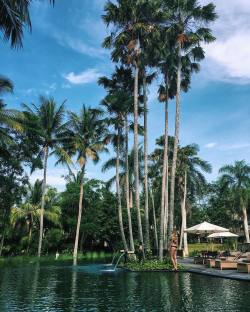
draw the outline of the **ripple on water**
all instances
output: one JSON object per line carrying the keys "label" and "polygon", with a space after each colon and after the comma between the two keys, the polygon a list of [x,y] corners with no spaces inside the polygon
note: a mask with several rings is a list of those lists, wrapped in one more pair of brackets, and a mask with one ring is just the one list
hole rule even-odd
{"label": "ripple on water", "polygon": [[111,267],[104,265],[80,265],[76,267],[69,265],[40,266],[36,264],[14,267],[9,266],[0,268],[0,312],[16,311],[29,312],[40,312],[47,311],[52,312],[77,311],[115,311],[134,311],[139,312],[143,311],[184,312],[216,312],[250,312],[250,283],[209,277],[187,273],[131,273],[120,270],[116,272],[110,272]]}

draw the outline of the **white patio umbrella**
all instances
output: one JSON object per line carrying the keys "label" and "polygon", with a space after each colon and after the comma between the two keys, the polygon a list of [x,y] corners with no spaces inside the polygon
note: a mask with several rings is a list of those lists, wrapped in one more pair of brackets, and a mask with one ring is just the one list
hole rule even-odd
{"label": "white patio umbrella", "polygon": [[214,233],[209,235],[207,238],[225,238],[223,237],[228,238],[226,237],[231,238],[236,238],[239,236],[235,234],[230,232],[220,232],[218,233]]}
{"label": "white patio umbrella", "polygon": [[192,227],[188,228],[185,230],[187,233],[198,234],[205,234],[214,233],[229,232],[229,230],[225,228],[218,226],[207,222],[203,222],[199,224]]}

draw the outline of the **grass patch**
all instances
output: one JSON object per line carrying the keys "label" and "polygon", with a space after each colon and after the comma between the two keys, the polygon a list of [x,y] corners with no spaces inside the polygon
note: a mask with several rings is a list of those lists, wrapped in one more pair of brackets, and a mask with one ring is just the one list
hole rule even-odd
{"label": "grass patch", "polygon": [[207,251],[205,250],[212,251],[220,251],[218,252],[224,251],[229,248],[224,244],[200,243],[197,243],[193,244],[188,244],[189,254],[190,256],[194,256],[198,254],[202,251]]}
{"label": "grass patch", "polygon": [[[0,257],[0,265],[11,265],[26,264],[30,264],[39,262],[41,263],[48,264],[52,263],[59,262],[73,261],[73,258],[72,254],[60,254],[58,259],[56,261],[55,259],[55,255],[53,254],[54,255],[49,255],[43,256],[42,255],[40,259],[36,256],[27,256],[29,255],[22,256],[4,257]],[[78,256],[78,261],[101,261],[112,258],[112,254],[103,252],[86,252],[84,253],[80,253]]]}

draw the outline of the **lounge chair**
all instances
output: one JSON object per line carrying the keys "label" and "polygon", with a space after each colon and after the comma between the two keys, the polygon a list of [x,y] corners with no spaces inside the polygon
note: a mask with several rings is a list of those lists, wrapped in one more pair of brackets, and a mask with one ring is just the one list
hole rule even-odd
{"label": "lounge chair", "polygon": [[209,258],[205,259],[205,260],[204,264],[208,267],[210,268],[214,268],[215,266],[215,261],[220,259],[221,260],[226,260],[227,257],[229,253],[226,251],[221,253],[215,258]]}
{"label": "lounge chair", "polygon": [[250,258],[247,260],[243,259],[242,261],[237,262],[237,271],[241,273],[246,273],[250,274]]}
{"label": "lounge chair", "polygon": [[210,252],[204,251],[199,255],[194,257],[194,264],[205,264],[205,261],[208,259],[215,259],[217,257],[218,253],[216,252]]}
{"label": "lounge chair", "polygon": [[245,255],[239,252],[236,253],[231,253],[231,255],[225,259],[216,259],[215,262],[215,268],[218,269],[222,270],[227,269],[237,269],[237,264],[240,258],[241,259]]}

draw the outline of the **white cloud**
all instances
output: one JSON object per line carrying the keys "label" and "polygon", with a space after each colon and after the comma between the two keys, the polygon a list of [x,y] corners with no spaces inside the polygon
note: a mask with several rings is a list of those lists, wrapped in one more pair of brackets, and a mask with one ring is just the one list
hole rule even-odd
{"label": "white cloud", "polygon": [[204,147],[210,149],[216,147],[218,144],[214,142],[209,142],[211,143],[207,143]]}
{"label": "white cloud", "polygon": [[102,74],[96,69],[88,69],[78,74],[71,72],[63,76],[68,81],[73,84],[77,84],[77,85],[90,83],[97,82],[97,80]]}
{"label": "white cloud", "polygon": [[217,148],[217,150],[224,151],[229,151],[233,150],[246,149],[250,148],[250,143],[247,142],[237,143],[219,144],[215,142],[210,142],[203,146],[207,149],[210,149]]}
{"label": "white cloud", "polygon": [[250,143],[236,143],[238,144],[234,144],[222,145],[220,148],[220,149],[225,151],[228,150],[232,150],[245,149],[250,148]]}
{"label": "white cloud", "polygon": [[[231,81],[238,83],[250,83],[250,0],[218,0],[213,2],[216,4],[216,11],[219,16],[218,20],[211,27],[217,39],[214,43],[205,46],[206,55],[207,61],[205,67],[207,72],[207,76],[213,79]],[[211,1],[208,0],[202,0],[201,3],[205,4]]]}
{"label": "white cloud", "polygon": [[[53,187],[55,187],[61,190],[64,189],[66,183],[63,177],[62,176],[67,174],[67,170],[59,169],[54,169],[49,168],[48,170],[47,177],[47,185],[49,185]],[[38,179],[41,180],[43,179],[43,170],[36,170],[30,177],[30,182],[33,183]]]}
{"label": "white cloud", "polygon": [[79,53],[95,58],[101,58],[108,54],[109,53],[105,49],[100,47],[96,47],[90,44],[79,39],[73,37],[61,32],[55,31],[53,34],[53,36],[57,41],[59,44],[65,47],[68,47]]}

